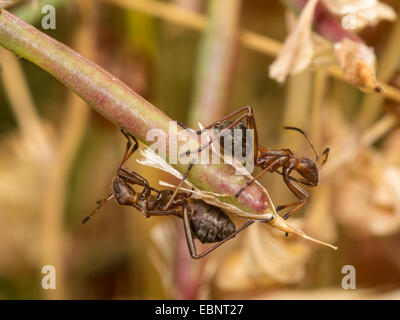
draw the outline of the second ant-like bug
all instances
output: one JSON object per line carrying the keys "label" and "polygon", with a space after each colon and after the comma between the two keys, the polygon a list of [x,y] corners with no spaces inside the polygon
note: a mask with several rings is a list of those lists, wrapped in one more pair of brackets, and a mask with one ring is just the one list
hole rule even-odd
{"label": "second ant-like bug", "polygon": [[[195,132],[199,135],[212,128],[216,129],[218,133],[211,138],[208,143],[204,144],[195,150],[189,150],[184,154],[188,155],[195,152],[200,152],[209,146],[220,137],[222,138],[224,133],[231,131],[233,139],[232,142],[233,146],[240,144],[244,147],[247,145],[245,129],[254,129],[254,165],[263,169],[260,173],[252,179],[248,181],[246,186],[241,189],[236,193],[236,197],[239,197],[246,187],[253,183],[266,172],[276,172],[283,176],[283,180],[291,191],[300,201],[276,207],[277,211],[290,207],[295,207],[283,216],[285,220],[308,202],[310,195],[296,183],[300,183],[310,187],[318,186],[319,178],[319,171],[327,161],[329,152],[329,148],[324,149],[322,162],[318,165],[319,157],[318,153],[307,135],[303,130],[293,127],[286,127],[284,129],[295,130],[304,135],[316,156],[314,161],[307,158],[298,156],[288,149],[281,149],[265,148],[259,145],[253,109],[249,106],[243,107],[232,113],[200,130]],[[238,142],[234,134],[234,130],[243,130]],[[292,171],[298,172],[304,179],[299,179],[291,176]],[[235,121],[228,120],[243,112]],[[182,128],[187,129],[183,124],[178,123]],[[282,167],[282,171],[278,170]],[[221,138],[221,144],[223,143]]]}
{"label": "second ant-like bug", "polygon": [[[183,219],[183,221],[187,244],[192,258],[198,259],[203,257],[227,241],[233,238],[240,232],[255,222],[267,222],[267,220],[250,220],[238,229],[227,214],[218,207],[208,204],[202,200],[191,198],[192,194],[178,191],[187,176],[193,164],[190,164],[188,170],[175,190],[158,190],[150,186],[147,180],[138,174],[122,166],[132,155],[139,147],[137,139],[126,132],[121,127],[121,131],[128,140],[125,153],[112,184],[113,192],[103,199],[91,214],[84,218],[82,222],[85,223],[107,202],[114,197],[120,205],[133,206],[147,218],[153,216],[164,216],[173,215]],[[198,255],[194,241],[195,237],[203,243],[216,243],[203,252]],[[143,190],[139,193],[135,192],[132,187],[135,185],[143,187]]]}

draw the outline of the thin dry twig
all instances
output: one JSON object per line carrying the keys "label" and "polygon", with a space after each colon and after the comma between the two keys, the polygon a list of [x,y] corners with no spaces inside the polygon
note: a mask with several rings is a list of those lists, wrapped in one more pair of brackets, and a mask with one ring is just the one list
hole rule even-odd
{"label": "thin dry twig", "polygon": [[[398,19],[392,29],[386,44],[380,56],[378,65],[379,67],[377,71],[377,79],[381,82],[386,83],[390,81],[392,76],[399,67],[400,53],[400,19]],[[358,123],[362,126],[365,127],[371,124],[376,119],[380,112],[384,101],[384,97],[380,95],[367,95],[361,105],[357,118]],[[389,91],[392,92],[392,87],[388,87],[384,86],[385,91]]]}
{"label": "thin dry twig", "polygon": [[369,146],[386,134],[397,125],[397,120],[395,116],[390,114],[387,114],[363,132],[359,138],[355,138],[355,136],[351,142],[351,145],[347,146],[343,151],[335,157],[334,161],[329,162],[321,173],[321,179],[326,179],[337,172],[339,168],[346,164],[350,162],[357,157],[358,152],[364,148]]}
{"label": "thin dry twig", "polygon": [[14,54],[0,47],[0,63],[2,71],[1,74],[2,81],[6,95],[7,96],[27,146],[38,162],[38,164],[45,164],[52,160],[52,152],[50,142],[46,134],[44,126],[37,112],[20,63]]}
{"label": "thin dry twig", "polygon": [[[205,30],[199,51],[199,58],[197,64],[197,68],[193,101],[190,109],[189,122],[191,126],[198,122],[208,124],[216,119],[222,118],[229,95],[229,91],[233,77],[231,76],[234,69],[237,46],[237,36],[239,23],[241,0],[218,0],[210,2],[208,24]],[[224,19],[220,18],[224,15]]]}
{"label": "thin dry twig", "polygon": [[[64,207],[66,199],[66,191],[69,173],[84,134],[90,110],[86,103],[74,93],[70,92],[67,102],[67,106],[60,138],[56,150],[57,155],[48,172],[48,177],[45,195],[43,202],[42,213],[42,235],[41,239],[42,245],[42,265],[53,264],[57,269],[57,290],[44,290],[45,298],[60,299],[66,298],[66,280],[64,254],[65,235],[63,226],[64,214]],[[93,8],[92,5],[89,11],[87,7],[85,11],[85,19],[80,27],[77,31],[77,35],[75,41],[76,47],[88,57],[94,57],[94,45],[93,41],[94,37],[92,32],[90,23],[91,19],[87,17],[88,12],[92,12]],[[86,0],[85,4],[90,6],[91,0]]]}

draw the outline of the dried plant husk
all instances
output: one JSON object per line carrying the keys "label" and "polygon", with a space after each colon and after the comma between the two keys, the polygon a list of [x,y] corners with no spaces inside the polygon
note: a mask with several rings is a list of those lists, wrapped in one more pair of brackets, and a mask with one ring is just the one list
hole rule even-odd
{"label": "dried plant husk", "polygon": [[258,289],[262,287],[267,288],[280,285],[279,283],[267,274],[259,274],[256,278],[250,270],[253,266],[249,265],[249,261],[244,250],[235,250],[225,257],[223,261],[218,266],[213,285],[214,284],[220,291],[224,292],[224,296],[228,293],[232,293],[239,292],[243,294],[244,292]]}
{"label": "dried plant husk", "polygon": [[[278,56],[270,67],[269,73],[270,77],[282,84],[288,75],[294,75],[304,70],[311,65],[315,66],[339,64],[342,71],[344,79],[356,86],[361,90],[368,93],[375,92],[382,92],[383,90],[376,80],[376,60],[374,50],[370,48],[357,37],[351,33],[343,34],[335,43],[331,43],[322,37],[312,32],[312,25],[316,6],[318,1],[308,1],[304,7],[297,21],[293,13],[288,15],[289,19],[290,31]],[[389,18],[389,14],[384,16],[389,20],[394,20],[396,16]],[[362,6],[356,7],[356,13],[362,10]],[[383,17],[376,17],[377,21]]]}
{"label": "dried plant husk", "polygon": [[0,11],[2,8],[6,8],[12,5],[14,2],[10,0],[0,0]]}
{"label": "dried plant husk", "polygon": [[[311,252],[310,243],[303,241],[297,237],[290,236],[286,237],[281,233],[275,230],[271,232],[263,232],[261,224],[248,234],[248,246],[246,252],[249,265],[257,266],[253,269],[249,269],[255,279],[259,274],[268,274],[270,277],[283,284],[296,283],[302,280],[305,274],[305,267]],[[302,219],[292,219],[291,224],[300,227]]]}
{"label": "dried plant husk", "polygon": [[[17,267],[21,267],[21,260],[27,265],[36,265],[40,254],[40,246],[38,246],[38,235],[40,232],[41,223],[40,219],[41,213],[39,209],[44,195],[44,191],[42,187],[46,180],[45,173],[43,169],[38,163],[36,155],[27,143],[23,136],[19,133],[12,133],[3,137],[0,146],[0,242],[4,244],[0,246],[0,269],[12,270]],[[48,129],[46,133],[51,132]]]}
{"label": "dried plant husk", "polygon": [[170,221],[164,221],[163,223],[159,223],[152,227],[150,235],[153,243],[155,244],[155,248],[149,248],[149,254],[152,261],[161,278],[165,290],[175,299],[179,298],[179,291],[176,284],[173,269],[175,252],[175,248],[170,244],[177,243],[177,232],[176,227],[178,226]]}
{"label": "dried plant husk", "polygon": [[[183,261],[176,261],[177,252],[180,246],[186,246],[186,241],[181,241],[179,228],[183,228],[183,224],[177,224],[171,220],[158,223],[152,227],[150,236],[155,247],[150,247],[149,252],[150,257],[159,274],[166,292],[174,299],[183,299],[188,297],[188,293],[182,291],[188,288],[183,288],[178,284],[183,280],[176,277],[182,277],[181,270],[177,270],[177,264],[181,264]],[[198,264],[189,257],[190,261],[184,266],[186,274],[189,271],[191,278],[196,277],[190,284],[196,286],[196,296],[190,298],[203,299],[209,299],[211,295],[211,284],[214,278],[218,262],[218,250],[214,255],[205,260],[203,264]],[[189,291],[194,291],[189,288]]]}
{"label": "dried plant husk", "polygon": [[374,50],[361,42],[348,39],[349,38],[344,38],[343,40],[335,44],[335,52],[344,75],[345,79],[358,87],[363,91],[368,93],[377,92],[382,92],[381,86],[377,83],[376,76],[376,60]]}
{"label": "dried plant husk", "polygon": [[312,24],[315,7],[319,0],[309,0],[307,3],[301,13],[296,25],[292,29],[287,37],[279,54],[275,61],[270,65],[269,72],[269,76],[280,83],[283,83],[288,75],[294,75],[306,69],[310,64],[313,56],[314,48],[312,37]]}
{"label": "dried plant husk", "polygon": [[306,211],[304,219],[304,228],[307,232],[324,241],[332,243],[337,241],[338,235],[336,224],[333,214],[332,203],[333,194],[331,190],[331,186],[329,182],[325,181],[313,191],[312,200]]}
{"label": "dried plant husk", "polygon": [[324,4],[331,13],[341,18],[341,24],[344,29],[354,31],[358,31],[368,26],[374,26],[383,20],[394,21],[397,17],[396,13],[393,8],[386,4],[376,0],[360,0],[356,1],[346,0],[323,0]]}
{"label": "dried plant husk", "polygon": [[[400,170],[399,153],[396,149],[386,146],[386,148],[380,153],[370,149],[366,149],[360,152],[357,158],[357,166],[352,166],[347,168],[345,176],[336,185],[336,195],[335,213],[337,218],[346,228],[351,229],[350,235],[355,237],[360,236],[373,235],[382,236],[396,233],[400,228],[400,190],[398,182],[400,178]],[[397,138],[400,133],[396,132]]]}
{"label": "dried plant husk", "polygon": [[[231,292],[264,288],[280,287],[285,285],[298,283],[303,280],[306,272],[306,266],[312,252],[311,248],[308,242],[302,241],[297,237],[290,236],[286,238],[280,231],[265,232],[265,226],[258,224],[249,229],[243,237],[241,247],[228,255],[219,265],[215,281],[216,286],[222,291]],[[302,224],[301,219],[292,219],[291,224],[298,226]]]}

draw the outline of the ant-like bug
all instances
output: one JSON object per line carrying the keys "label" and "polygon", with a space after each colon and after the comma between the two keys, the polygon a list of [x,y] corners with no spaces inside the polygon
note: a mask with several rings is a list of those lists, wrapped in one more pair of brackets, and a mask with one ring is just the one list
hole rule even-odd
{"label": "ant-like bug", "polygon": [[[240,143],[245,147],[248,142],[246,140],[246,129],[254,129],[254,165],[263,169],[260,173],[252,179],[248,181],[246,186],[238,191],[235,196],[238,198],[245,188],[253,183],[266,172],[276,172],[283,176],[284,181],[290,190],[300,201],[284,205],[279,206],[275,209],[279,211],[289,207],[296,207],[282,217],[286,219],[308,202],[310,195],[296,183],[300,183],[310,187],[318,186],[319,178],[319,171],[327,161],[329,152],[329,148],[324,149],[322,162],[318,166],[319,156],[310,139],[304,131],[295,127],[283,127],[286,129],[295,130],[303,134],[317,157],[313,160],[295,155],[290,149],[281,149],[265,148],[258,145],[258,139],[254,115],[252,107],[247,106],[241,108],[234,112],[200,130],[196,131],[197,135],[200,135],[207,130],[214,128],[219,132],[214,136],[205,144],[201,146],[196,150],[189,150],[184,153],[188,155],[195,152],[200,152],[209,146],[216,140],[221,137],[230,130],[233,138],[232,144],[234,146]],[[242,130],[241,140],[238,142],[234,134],[234,130]],[[304,179],[299,179],[291,176],[292,171],[297,171]],[[243,112],[248,111],[233,121],[229,119]],[[183,124],[178,123],[182,128],[187,129]],[[278,170],[282,167],[282,171]]]}
{"label": "ant-like bug", "polygon": [[[179,192],[179,188],[187,177],[190,170],[193,164],[190,164],[188,170],[175,190],[158,190],[150,186],[147,180],[138,174],[122,166],[132,155],[139,147],[137,139],[125,131],[121,127],[121,131],[128,140],[125,153],[121,163],[117,171],[117,176],[113,181],[113,192],[104,199],[99,202],[99,204],[92,213],[83,219],[82,223],[86,223],[103,205],[114,197],[120,205],[126,205],[133,206],[147,218],[151,216],[163,216],[174,215],[183,219],[183,221],[187,244],[192,258],[197,259],[202,258],[255,222],[268,222],[268,220],[252,220],[247,222],[237,230],[235,225],[227,214],[218,207],[208,204],[202,200],[191,198],[191,193]],[[197,254],[194,238],[196,238],[203,243],[216,243],[200,254]],[[143,190],[139,193],[135,192],[132,187],[135,185],[143,186]],[[132,139],[135,143],[132,147]]]}

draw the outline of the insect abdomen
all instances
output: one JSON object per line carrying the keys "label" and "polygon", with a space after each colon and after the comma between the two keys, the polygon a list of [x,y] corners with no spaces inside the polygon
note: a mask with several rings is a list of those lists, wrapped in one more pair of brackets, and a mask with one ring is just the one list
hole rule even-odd
{"label": "insect abdomen", "polygon": [[227,214],[223,212],[220,208],[210,205],[201,200],[192,200],[193,204],[190,219],[190,226],[195,237],[203,243],[215,243],[223,240],[236,231],[236,227]]}

